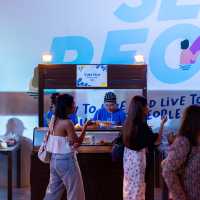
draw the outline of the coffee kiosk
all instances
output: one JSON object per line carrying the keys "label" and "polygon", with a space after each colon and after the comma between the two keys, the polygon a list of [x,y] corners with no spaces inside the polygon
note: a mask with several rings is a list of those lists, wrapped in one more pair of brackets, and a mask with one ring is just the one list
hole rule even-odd
{"label": "coffee kiosk", "polygon": [[[49,180],[49,165],[41,163],[37,157],[38,148],[40,146],[44,136],[48,129],[43,127],[44,105],[44,95],[46,89],[70,89],[75,91],[79,89],[83,90],[85,89],[89,90],[98,89],[97,92],[101,89],[141,89],[143,95],[147,96],[147,65],[107,65],[107,84],[102,87],[93,87],[77,86],[77,65],[59,64],[38,64],[39,84],[39,128],[34,128],[33,141],[33,149],[31,161],[31,200],[42,200]],[[86,132],[86,139],[82,145],[78,150],[78,159],[82,174],[86,196],[86,200],[122,200],[123,172],[122,167],[122,163],[113,163],[111,158],[112,142],[121,133],[121,127],[103,128],[98,128],[88,129]],[[81,129],[76,129],[78,135]]]}

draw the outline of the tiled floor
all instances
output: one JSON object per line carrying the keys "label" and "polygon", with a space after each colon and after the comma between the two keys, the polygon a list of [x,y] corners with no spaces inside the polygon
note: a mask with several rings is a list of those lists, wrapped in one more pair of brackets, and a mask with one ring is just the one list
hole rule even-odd
{"label": "tiled floor", "polygon": [[[14,189],[13,192],[13,200],[30,200],[30,192],[29,188],[23,188],[21,189]],[[1,188],[0,191],[0,200],[7,200],[7,192],[5,188]]]}
{"label": "tiled floor", "polygon": [[[24,188],[22,189],[14,189],[13,198],[13,200],[30,200],[30,192],[29,188]],[[0,189],[0,200],[6,200],[7,198],[6,189]],[[161,194],[160,189],[156,189],[155,192],[155,200],[161,200]]]}

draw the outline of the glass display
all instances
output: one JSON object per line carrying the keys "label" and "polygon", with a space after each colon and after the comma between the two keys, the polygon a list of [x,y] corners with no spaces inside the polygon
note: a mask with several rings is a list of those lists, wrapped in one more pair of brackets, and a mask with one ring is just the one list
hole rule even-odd
{"label": "glass display", "polygon": [[[101,129],[103,130],[97,129],[99,130],[88,130],[87,129],[85,138],[82,144],[82,145],[87,146],[91,146],[95,145],[99,146],[104,145],[102,146],[108,145],[112,145],[112,143],[119,135],[121,131],[120,129]],[[45,135],[47,134],[48,128],[35,128],[33,134],[33,147],[39,147],[42,143]],[[76,131],[77,135],[80,135],[82,133],[80,132],[82,131],[78,130]]]}

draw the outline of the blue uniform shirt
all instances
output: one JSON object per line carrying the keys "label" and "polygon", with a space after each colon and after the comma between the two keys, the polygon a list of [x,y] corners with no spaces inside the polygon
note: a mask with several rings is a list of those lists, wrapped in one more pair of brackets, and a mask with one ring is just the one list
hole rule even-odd
{"label": "blue uniform shirt", "polygon": [[114,125],[123,125],[125,121],[126,117],[126,115],[124,111],[120,109],[118,109],[114,112],[111,112],[113,113],[107,111],[106,109],[102,107],[101,109],[97,110],[97,111],[94,116],[93,120],[96,121],[108,121],[112,123]]}
{"label": "blue uniform shirt", "polygon": [[[44,127],[48,127],[48,123],[51,119],[53,115],[53,113],[54,112],[50,111],[46,113],[45,112],[44,119]],[[70,113],[69,118],[73,123],[75,126],[78,122],[78,119],[76,114],[74,113],[72,114],[71,115]]]}

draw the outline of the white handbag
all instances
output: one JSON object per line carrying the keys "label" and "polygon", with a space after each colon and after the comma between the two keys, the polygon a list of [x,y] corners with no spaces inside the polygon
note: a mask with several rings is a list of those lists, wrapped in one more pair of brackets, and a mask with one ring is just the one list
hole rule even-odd
{"label": "white handbag", "polygon": [[47,140],[43,142],[39,149],[38,153],[38,157],[42,162],[48,164],[46,163],[50,163],[51,157],[51,153],[47,151],[47,147],[46,149],[47,145],[48,139],[50,133],[49,132],[48,130],[47,139]]}
{"label": "white handbag", "polygon": [[47,145],[50,133],[51,128],[53,133],[54,133],[53,129],[54,125],[53,125],[55,121],[54,117],[52,117],[49,127],[48,134],[47,132],[46,138],[43,142],[39,149],[38,153],[38,157],[42,162],[47,164],[50,163],[51,159],[51,157],[52,153],[47,151]]}

